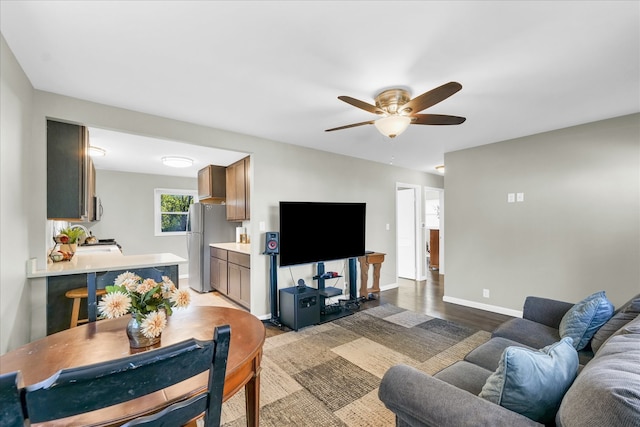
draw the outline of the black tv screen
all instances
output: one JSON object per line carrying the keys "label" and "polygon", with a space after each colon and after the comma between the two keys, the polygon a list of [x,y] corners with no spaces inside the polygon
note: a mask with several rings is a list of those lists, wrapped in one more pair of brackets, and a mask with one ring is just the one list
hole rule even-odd
{"label": "black tv screen", "polygon": [[366,203],[305,202],[295,202],[281,201],[279,206],[280,224],[280,266],[286,266],[358,257],[365,254],[365,235]]}

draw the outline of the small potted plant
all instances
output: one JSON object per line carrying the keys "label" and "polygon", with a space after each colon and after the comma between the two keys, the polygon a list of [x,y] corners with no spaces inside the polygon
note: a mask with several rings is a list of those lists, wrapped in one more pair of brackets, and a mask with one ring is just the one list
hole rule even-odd
{"label": "small potted plant", "polygon": [[82,236],[86,233],[80,228],[74,228],[68,227],[61,230],[54,238],[56,244],[52,250],[50,256],[54,262],[71,260],[77,249],[77,245]]}

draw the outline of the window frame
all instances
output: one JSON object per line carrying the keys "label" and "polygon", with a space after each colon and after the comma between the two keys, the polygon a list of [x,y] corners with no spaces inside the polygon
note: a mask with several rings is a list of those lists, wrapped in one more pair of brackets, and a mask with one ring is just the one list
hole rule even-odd
{"label": "window frame", "polygon": [[154,190],[154,236],[179,236],[186,235],[186,231],[170,231],[162,232],[162,215],[167,212],[161,212],[161,195],[193,196],[193,203],[198,203],[198,193],[196,190],[180,189],[156,188]]}

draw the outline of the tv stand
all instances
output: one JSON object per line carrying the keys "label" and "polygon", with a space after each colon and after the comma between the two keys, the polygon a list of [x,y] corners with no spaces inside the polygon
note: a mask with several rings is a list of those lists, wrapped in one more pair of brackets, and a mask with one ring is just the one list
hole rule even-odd
{"label": "tv stand", "polygon": [[[329,322],[339,318],[353,314],[353,311],[342,306],[327,306],[325,302],[327,298],[342,295],[342,290],[337,287],[325,287],[325,267],[324,262],[317,262],[317,275],[312,278],[318,282],[318,294],[320,298],[320,324]],[[349,291],[349,301],[359,307],[356,295],[356,258],[349,258],[348,263]]]}

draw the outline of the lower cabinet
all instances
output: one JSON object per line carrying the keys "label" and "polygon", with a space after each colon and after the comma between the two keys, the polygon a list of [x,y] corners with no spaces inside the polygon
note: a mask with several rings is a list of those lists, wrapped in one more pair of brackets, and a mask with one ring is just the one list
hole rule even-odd
{"label": "lower cabinet", "polygon": [[227,259],[227,252],[228,251],[216,248],[210,248],[210,287],[214,290],[216,290],[225,295],[228,295],[228,282]]}
{"label": "lower cabinet", "polygon": [[218,291],[244,307],[250,309],[250,291],[251,287],[250,278],[250,255],[211,247],[210,282],[211,288]]}

